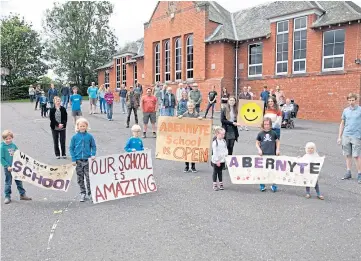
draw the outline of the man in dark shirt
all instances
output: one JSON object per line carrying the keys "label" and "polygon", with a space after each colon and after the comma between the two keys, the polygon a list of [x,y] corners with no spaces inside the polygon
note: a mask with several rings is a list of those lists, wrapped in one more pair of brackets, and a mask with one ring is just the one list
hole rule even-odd
{"label": "man in dark shirt", "polygon": [[134,92],[133,87],[134,86],[130,86],[129,88],[129,92],[127,92],[126,97],[126,102],[128,110],[127,123],[126,127],[129,128],[130,119],[132,110],[133,110],[135,119],[135,123],[138,124],[138,118],[137,111],[139,107],[140,103],[140,97],[138,93]]}
{"label": "man in dark shirt", "polygon": [[124,84],[122,84],[120,89],[119,94],[121,104],[123,112],[123,114],[125,114],[126,100],[127,90]]}
{"label": "man in dark shirt", "polygon": [[204,118],[206,118],[209,110],[212,106],[212,114],[211,119],[213,119],[214,113],[214,108],[216,104],[216,100],[217,96],[216,88],[217,87],[213,86],[212,91],[211,90],[208,94],[208,105],[205,113]]}
{"label": "man in dark shirt", "polygon": [[62,106],[66,108],[67,110],[68,105],[71,92],[69,85],[68,83],[67,85],[62,87],[60,92],[62,96],[61,98],[62,100]]}

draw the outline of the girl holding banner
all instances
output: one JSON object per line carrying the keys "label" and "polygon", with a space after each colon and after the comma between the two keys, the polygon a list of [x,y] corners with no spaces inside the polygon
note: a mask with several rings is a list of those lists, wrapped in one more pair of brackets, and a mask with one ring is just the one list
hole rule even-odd
{"label": "girl holding banner", "polygon": [[275,133],[276,132],[278,139],[280,139],[281,126],[282,120],[282,113],[277,103],[276,98],[271,96],[268,100],[267,106],[264,117],[266,118],[270,118],[272,121],[272,129]]}

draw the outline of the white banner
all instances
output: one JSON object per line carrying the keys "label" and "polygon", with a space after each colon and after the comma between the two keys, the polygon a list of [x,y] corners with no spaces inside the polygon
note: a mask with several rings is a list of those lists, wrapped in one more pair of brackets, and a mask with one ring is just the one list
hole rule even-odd
{"label": "white banner", "polygon": [[316,157],[311,160],[302,158],[283,156],[265,156],[243,155],[233,155],[226,158],[227,165],[231,180],[233,184],[275,184],[297,186],[314,187],[317,181],[324,162],[324,157]]}
{"label": "white banner", "polygon": [[145,150],[145,151],[126,153],[97,157],[93,160],[89,159],[89,172],[92,197],[94,204],[106,201],[135,196],[141,194],[158,191],[153,175],[153,170],[151,154],[151,150]]}

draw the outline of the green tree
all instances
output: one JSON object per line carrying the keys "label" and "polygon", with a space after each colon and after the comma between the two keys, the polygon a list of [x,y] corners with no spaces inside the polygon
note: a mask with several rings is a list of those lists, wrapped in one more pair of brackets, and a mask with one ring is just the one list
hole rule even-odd
{"label": "green tree", "polygon": [[46,11],[46,17],[44,21],[44,28],[49,40],[47,45],[47,49],[55,72],[59,75],[67,75],[69,81],[73,82],[79,86],[88,84],[92,81],[96,80],[97,76],[94,69],[109,61],[114,54],[117,46],[117,40],[113,32],[109,26],[109,19],[113,11],[113,6],[110,2],[104,1],[71,1],[64,3],[54,3],[53,8]]}
{"label": "green tree", "polygon": [[33,81],[39,76],[47,72],[48,66],[43,62],[44,56],[43,47],[38,33],[32,29],[32,25],[27,23],[25,20],[17,15],[12,15],[1,19],[1,66],[10,69],[10,74],[5,77],[5,81],[11,86],[16,86],[18,81],[26,81],[27,78]]}

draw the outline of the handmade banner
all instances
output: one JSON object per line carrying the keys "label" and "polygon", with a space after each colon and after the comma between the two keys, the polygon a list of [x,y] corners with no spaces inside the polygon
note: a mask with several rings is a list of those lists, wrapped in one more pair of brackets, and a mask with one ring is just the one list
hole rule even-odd
{"label": "handmade banner", "polygon": [[317,181],[324,162],[324,157],[316,157],[311,160],[302,158],[283,156],[244,156],[237,155],[233,156],[227,156],[226,161],[231,180],[233,184],[275,184],[297,186],[315,187]]}
{"label": "handmade banner", "polygon": [[68,190],[75,168],[76,167],[71,164],[57,166],[53,166],[42,163],[32,158],[26,154],[20,151],[16,151],[13,158],[12,173],[13,179],[24,181],[34,185],[41,188],[62,191],[66,192]]}
{"label": "handmade banner", "polygon": [[184,118],[180,119],[176,117],[162,116],[158,118],[158,128],[156,144],[156,158],[184,162],[207,162],[210,155],[210,147],[212,131],[212,121],[206,119]]}
{"label": "handmade banner", "polygon": [[89,159],[89,170],[90,184],[92,195],[93,203],[98,203],[123,198],[135,196],[141,194],[158,191],[153,175],[153,169],[150,149],[145,151],[126,153],[97,157],[93,160]]}
{"label": "handmade banner", "polygon": [[255,126],[260,127],[261,124],[263,119],[264,102],[261,100],[249,100],[241,99],[237,102],[239,103],[238,108],[238,113],[237,122],[242,124],[242,126]]}

